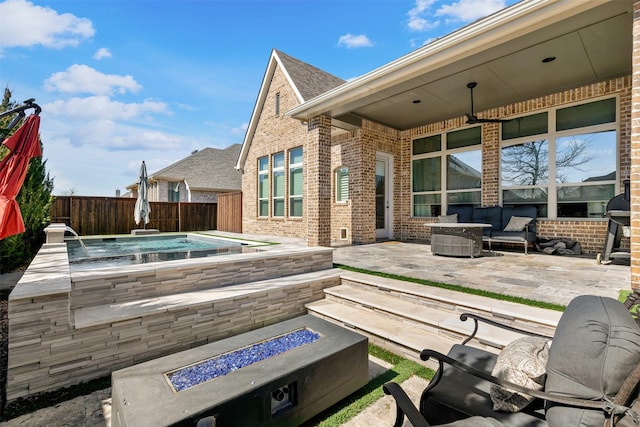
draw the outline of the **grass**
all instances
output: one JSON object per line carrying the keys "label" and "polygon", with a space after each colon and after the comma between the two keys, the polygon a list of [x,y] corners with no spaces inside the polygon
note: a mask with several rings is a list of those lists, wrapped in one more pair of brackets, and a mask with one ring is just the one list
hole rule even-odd
{"label": "grass", "polygon": [[564,311],[567,306],[507,295],[489,291],[450,284],[435,282],[423,279],[416,278],[368,270],[335,263],[334,267],[343,269],[349,271],[357,272],[376,276],[420,284],[433,287],[486,297],[498,300],[512,302],[535,307],[559,311]]}
{"label": "grass", "polygon": [[306,427],[314,426],[323,427],[332,427],[339,426],[345,423],[374,403],[383,396],[382,385],[389,381],[394,381],[400,383],[406,380],[413,375],[429,380],[433,377],[434,371],[415,362],[404,359],[397,355],[369,343],[369,354],[374,356],[394,366],[387,371],[373,379],[365,386],[347,398],[303,424]]}
{"label": "grass", "polygon": [[[347,398],[323,412],[303,425],[308,427],[312,426],[327,427],[340,426],[374,403],[383,396],[382,385],[388,381],[403,382],[411,376],[416,375],[429,380],[435,374],[432,370],[412,361],[407,360],[397,355],[370,343],[368,353],[392,365],[392,368],[381,375],[373,379],[365,386]],[[108,376],[74,386],[55,391],[49,392],[23,399],[19,399],[8,405],[0,418],[0,421],[4,421],[81,396],[111,387],[110,376]]]}

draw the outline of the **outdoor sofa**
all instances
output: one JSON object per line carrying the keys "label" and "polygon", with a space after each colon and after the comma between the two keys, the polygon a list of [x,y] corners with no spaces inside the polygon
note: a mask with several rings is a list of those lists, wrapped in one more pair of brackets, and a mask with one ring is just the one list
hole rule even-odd
{"label": "outdoor sofa", "polygon": [[483,241],[487,242],[491,250],[492,243],[515,243],[524,245],[525,254],[527,254],[529,244],[534,245],[537,238],[536,222],[537,216],[537,209],[533,206],[501,207],[502,206],[484,207],[460,206],[449,206],[446,217],[440,217],[441,221],[464,223],[483,223],[492,225],[483,230]]}

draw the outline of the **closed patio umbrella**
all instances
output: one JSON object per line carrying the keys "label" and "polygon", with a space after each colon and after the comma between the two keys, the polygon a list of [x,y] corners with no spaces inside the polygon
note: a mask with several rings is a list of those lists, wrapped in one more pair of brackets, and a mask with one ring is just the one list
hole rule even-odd
{"label": "closed patio umbrella", "polygon": [[142,221],[145,229],[150,220],[149,217],[151,210],[148,198],[148,180],[145,162],[143,161],[139,172],[138,191],[138,195],[134,210],[134,218],[137,225]]}
{"label": "closed patio umbrella", "polygon": [[11,136],[2,143],[9,148],[10,152],[0,163],[0,239],[24,232],[25,228],[20,209],[16,199],[26,177],[30,160],[34,157],[38,157],[42,155],[38,134],[40,119],[39,115],[33,114],[27,118],[22,126]]}

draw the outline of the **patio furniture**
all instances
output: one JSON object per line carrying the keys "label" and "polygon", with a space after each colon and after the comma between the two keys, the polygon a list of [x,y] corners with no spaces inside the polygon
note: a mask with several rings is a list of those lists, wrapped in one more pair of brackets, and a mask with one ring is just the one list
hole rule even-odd
{"label": "patio furniture", "polygon": [[491,224],[466,223],[427,223],[425,226],[431,227],[431,250],[433,254],[449,256],[467,256],[471,258],[482,255],[483,228],[491,227]]}
{"label": "patio furniture", "polygon": [[[422,360],[437,359],[439,368],[434,377],[422,394],[418,410],[399,385],[389,381],[382,389],[396,400],[397,412],[395,426],[401,427],[405,414],[414,426],[444,425],[451,422],[451,426],[472,425],[525,426],[553,427],[566,426],[594,427],[606,425],[606,421],[624,414],[637,394],[637,389],[640,378],[640,328],[625,305],[611,298],[586,295],[573,299],[559,320],[553,339],[553,344],[548,348],[550,337],[521,330],[470,314],[461,314],[461,320],[473,319],[475,325],[473,333],[461,344],[454,345],[446,355],[427,349],[423,350],[420,356]],[[478,322],[521,333],[523,337],[506,346],[498,355],[467,345],[478,331]]]}
{"label": "patio furniture", "polygon": [[483,230],[483,241],[487,242],[491,251],[493,243],[518,244],[523,244],[525,253],[528,254],[528,248],[529,244],[535,244],[537,237],[536,222],[537,214],[537,210],[535,206],[527,206],[505,207],[498,206],[486,207],[461,206],[453,205],[447,209],[447,216],[456,215],[458,223],[486,223],[491,225]]}

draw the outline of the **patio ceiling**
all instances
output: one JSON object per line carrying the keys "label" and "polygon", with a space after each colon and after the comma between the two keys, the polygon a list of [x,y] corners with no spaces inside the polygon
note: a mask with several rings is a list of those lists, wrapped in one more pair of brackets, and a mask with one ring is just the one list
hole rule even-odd
{"label": "patio ceiling", "polygon": [[[457,31],[389,64],[311,100],[287,113],[303,121],[320,114],[332,116],[334,125],[347,129],[358,127],[364,118],[401,130],[461,116],[470,111],[470,94],[466,84],[475,80],[478,84],[474,92],[474,110],[478,112],[631,73],[633,1],[555,1],[525,0],[509,8]],[[542,62],[548,57],[556,57],[552,62]]]}

